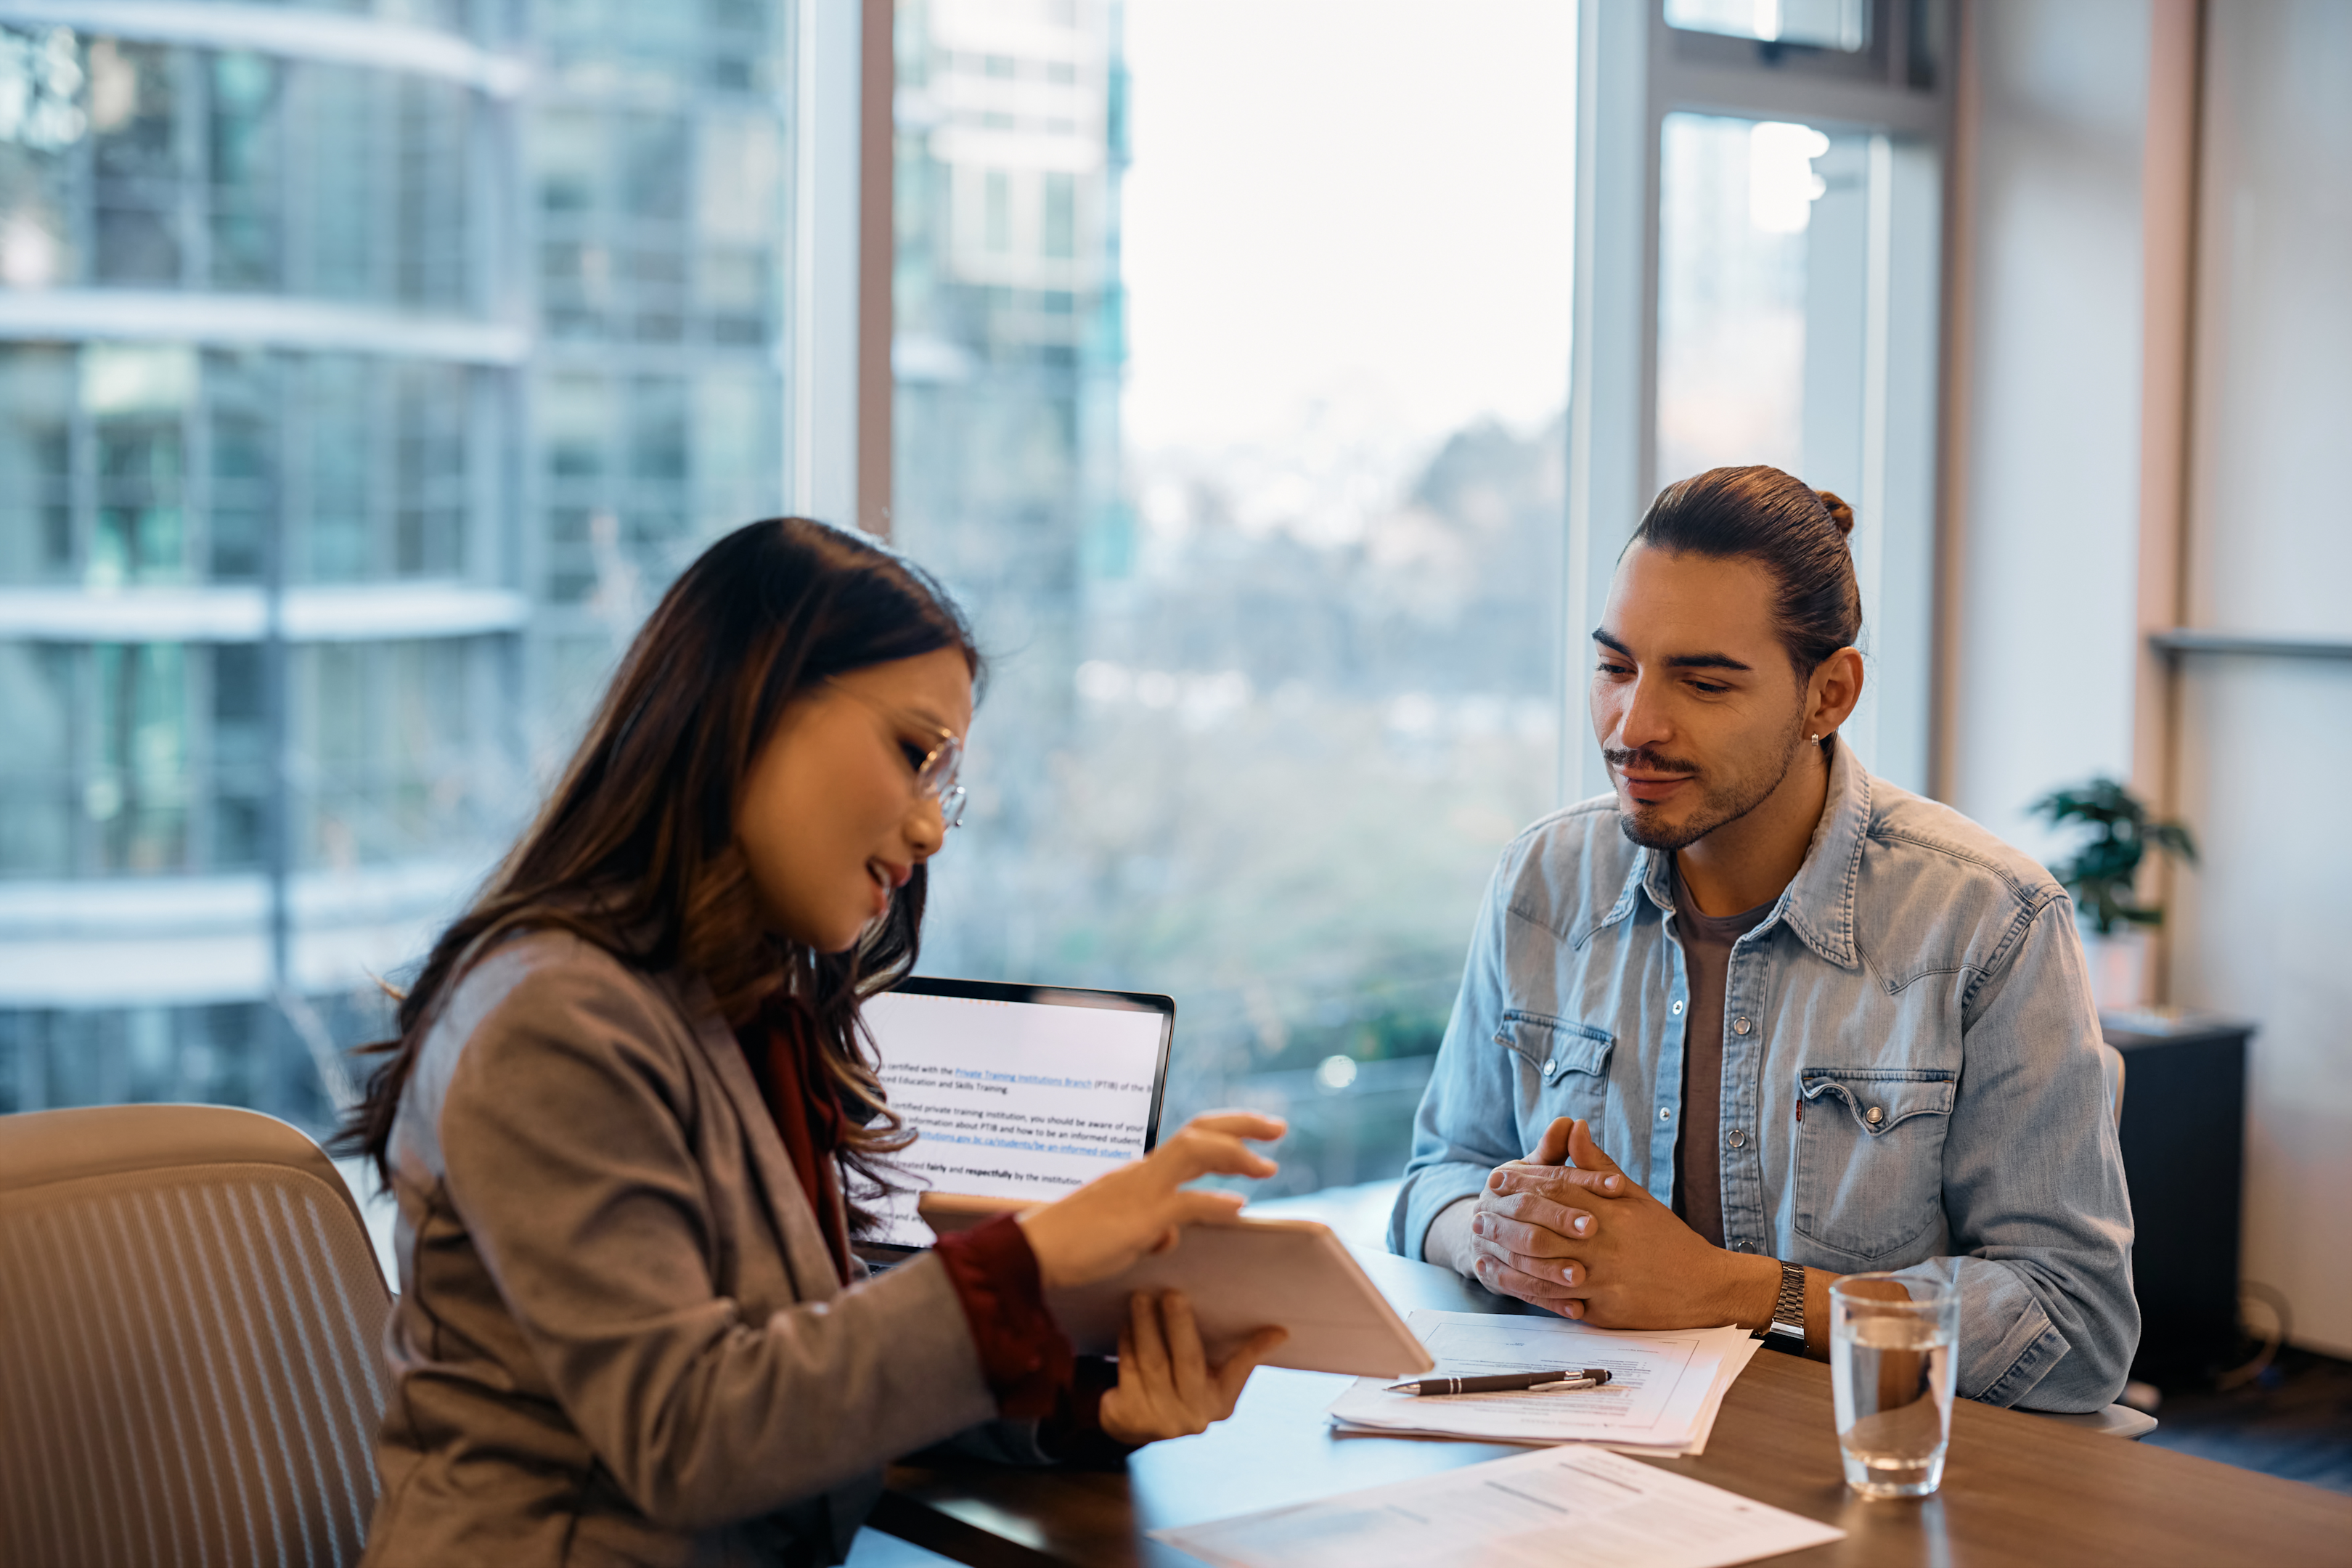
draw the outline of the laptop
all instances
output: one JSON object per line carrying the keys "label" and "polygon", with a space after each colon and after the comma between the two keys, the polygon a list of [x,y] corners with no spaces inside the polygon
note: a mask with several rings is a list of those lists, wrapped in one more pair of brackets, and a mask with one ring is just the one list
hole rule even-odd
{"label": "laptop", "polygon": [[1055,1199],[1155,1146],[1176,1009],[1172,998],[1157,994],[913,976],[863,1003],[861,1013],[879,1058],[879,1077],[891,1105],[919,1136],[893,1160],[899,1188],[877,1206],[883,1222],[859,1242],[890,1258],[929,1247],[935,1237],[915,1210],[922,1189],[1034,1203]]}

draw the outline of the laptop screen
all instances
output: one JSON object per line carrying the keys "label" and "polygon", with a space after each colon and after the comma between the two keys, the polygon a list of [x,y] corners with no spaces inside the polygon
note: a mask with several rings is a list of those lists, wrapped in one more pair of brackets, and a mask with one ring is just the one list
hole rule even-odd
{"label": "laptop screen", "polygon": [[915,1211],[921,1189],[1032,1201],[1055,1199],[1153,1146],[1175,1007],[1167,996],[916,977],[864,1003],[861,1012],[879,1056],[879,1075],[889,1101],[919,1136],[893,1163],[910,1189],[895,1192],[879,1206],[884,1224],[864,1240],[892,1247],[928,1247],[935,1237]]}

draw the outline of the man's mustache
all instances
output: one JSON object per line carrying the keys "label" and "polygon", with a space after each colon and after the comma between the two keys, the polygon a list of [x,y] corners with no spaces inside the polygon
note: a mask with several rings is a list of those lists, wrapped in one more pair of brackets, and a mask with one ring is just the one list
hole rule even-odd
{"label": "man's mustache", "polygon": [[1701,771],[1696,763],[1668,757],[1649,748],[1616,749],[1603,747],[1603,758],[1610,765],[1622,769],[1636,768],[1645,772],[1695,775]]}

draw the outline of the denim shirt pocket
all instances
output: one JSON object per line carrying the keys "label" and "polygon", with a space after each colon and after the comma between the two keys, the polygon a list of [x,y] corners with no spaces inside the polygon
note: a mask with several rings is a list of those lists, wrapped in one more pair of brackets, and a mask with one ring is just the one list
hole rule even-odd
{"label": "denim shirt pocket", "polygon": [[1805,1067],[1799,1075],[1795,1227],[1801,1235],[1870,1268],[1905,1247],[1934,1224],[1941,1210],[1942,1150],[1957,1090],[1957,1071],[1945,1068]]}
{"label": "denim shirt pocket", "polygon": [[1552,1120],[1562,1117],[1581,1118],[1598,1123],[1605,1105],[1612,1034],[1592,1026],[1531,1011],[1507,1010],[1494,1037],[1495,1043],[1517,1056],[1517,1110],[1519,1125],[1529,1148]]}

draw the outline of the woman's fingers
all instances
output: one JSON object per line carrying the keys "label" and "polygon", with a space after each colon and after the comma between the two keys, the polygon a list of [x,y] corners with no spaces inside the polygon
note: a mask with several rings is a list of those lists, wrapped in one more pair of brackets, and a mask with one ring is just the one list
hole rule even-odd
{"label": "woman's fingers", "polygon": [[1167,1350],[1159,1317],[1149,1293],[1139,1291],[1129,1294],[1129,1343],[1122,1344],[1122,1366],[1131,1352],[1139,1376],[1147,1386],[1166,1386],[1172,1381]]}
{"label": "woman's fingers", "polygon": [[1164,1222],[1172,1226],[1231,1220],[1241,1212],[1246,1201],[1241,1194],[1185,1189],[1170,1194]]}
{"label": "woman's fingers", "polygon": [[1280,1137],[1282,1124],[1254,1116],[1244,1118],[1254,1130],[1237,1132],[1204,1126],[1202,1120],[1189,1124],[1157,1150],[1150,1158],[1171,1172],[1172,1184],[1179,1184],[1201,1175],[1214,1173],[1262,1178],[1276,1173],[1278,1165],[1247,1145],[1244,1137],[1262,1139]]}
{"label": "woman's fingers", "polygon": [[1147,1444],[1166,1436],[1165,1424],[1156,1409],[1152,1390],[1141,1373],[1129,1328],[1121,1327],[1117,1385],[1106,1392],[1098,1408],[1098,1419],[1106,1434],[1117,1441],[1132,1445]]}
{"label": "woman's fingers", "polygon": [[1177,1396],[1185,1406],[1198,1412],[1208,1405],[1211,1380],[1194,1314],[1188,1299],[1179,1290],[1161,1292],[1158,1305]]}
{"label": "woman's fingers", "polygon": [[1213,1132],[1264,1141],[1276,1140],[1287,1131],[1287,1123],[1284,1119],[1244,1110],[1222,1110],[1204,1113],[1187,1121],[1187,1129],[1196,1128]]}
{"label": "woman's fingers", "polygon": [[1262,1328],[1213,1368],[1208,1365],[1190,1301],[1179,1291],[1155,1295],[1139,1291],[1129,1296],[1128,1321],[1119,1333],[1118,1385],[1104,1397],[1104,1430],[1124,1442],[1141,1443],[1195,1433],[1231,1415],[1251,1372],[1289,1336],[1278,1327]]}
{"label": "woman's fingers", "polygon": [[1214,1419],[1223,1419],[1231,1415],[1250,1374],[1269,1355],[1289,1338],[1288,1331],[1278,1327],[1261,1328],[1215,1369],[1214,1381],[1218,1404]]}
{"label": "woman's fingers", "polygon": [[1248,1147],[1242,1140],[1278,1138],[1287,1128],[1277,1119],[1236,1110],[1196,1119],[1146,1157],[1106,1174],[1060,1201],[1023,1214],[1020,1220],[1048,1288],[1081,1285],[1112,1275],[1148,1253],[1168,1249],[1181,1227],[1196,1222],[1231,1219],[1244,1201],[1236,1194],[1188,1191],[1184,1184],[1210,1173],[1263,1178],[1277,1173],[1277,1165]]}

